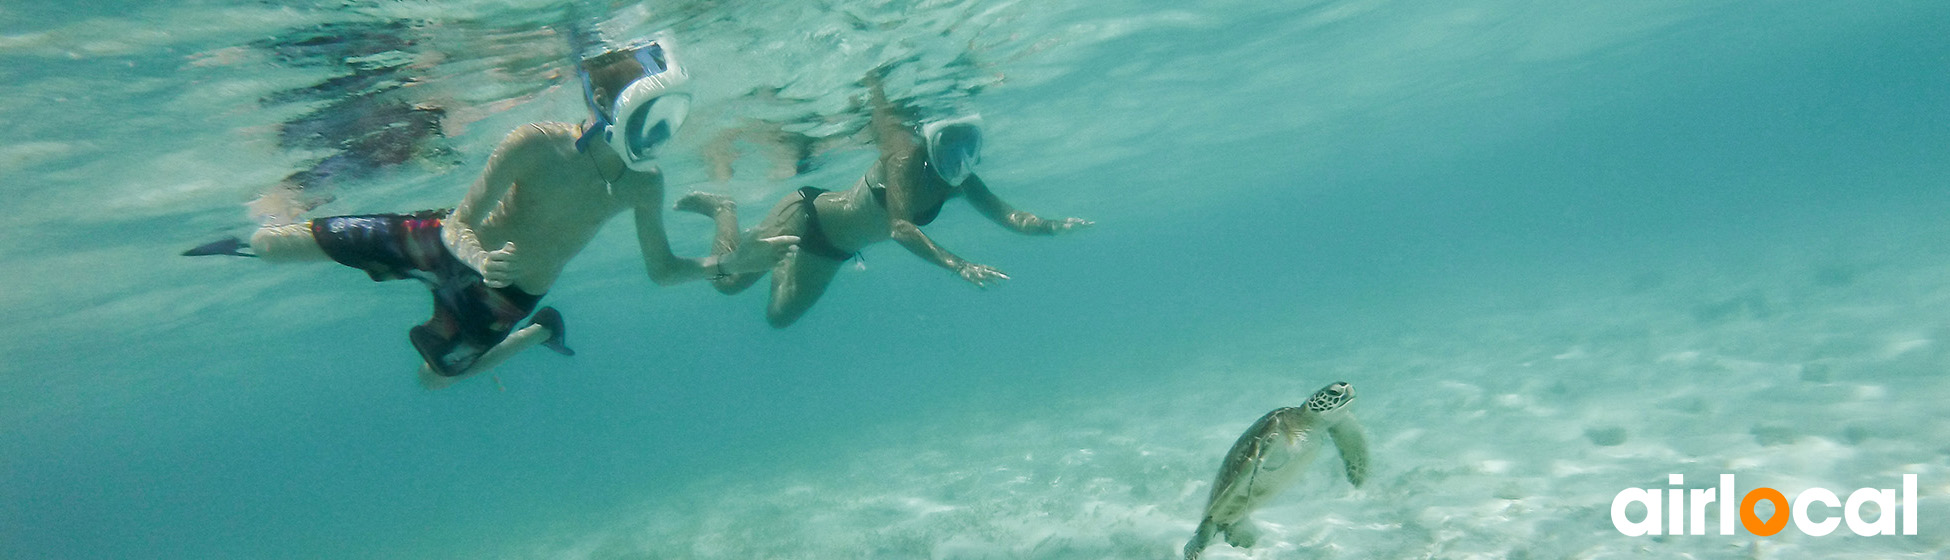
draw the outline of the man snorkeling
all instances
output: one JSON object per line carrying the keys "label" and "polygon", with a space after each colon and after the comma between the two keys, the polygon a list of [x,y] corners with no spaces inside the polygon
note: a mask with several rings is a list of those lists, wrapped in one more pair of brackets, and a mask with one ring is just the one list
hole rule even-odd
{"label": "man snorkeling", "polygon": [[586,100],[595,118],[590,124],[536,123],[519,127],[502,141],[467,194],[453,211],[332,217],[261,228],[250,238],[247,254],[235,239],[209,244],[184,254],[232,254],[279,262],[331,260],[366,271],[375,281],[418,278],[434,292],[434,317],[409,331],[409,339],[425,360],[420,379],[431,388],[444,387],[455,379],[492,368],[514,354],[539,343],[567,355],[561,316],[549,307],[534,313],[530,324],[516,331],[572,258],[581,251],[607,220],[627,210],[633,211],[642,256],[650,279],[660,285],[763,271],[794,252],[795,236],[772,236],[741,245],[741,250],[698,259],[673,254],[662,222],[663,182],[655,154],[683,124],[690,102],[686,74],[659,42],[652,41],[587,57],[579,66]]}

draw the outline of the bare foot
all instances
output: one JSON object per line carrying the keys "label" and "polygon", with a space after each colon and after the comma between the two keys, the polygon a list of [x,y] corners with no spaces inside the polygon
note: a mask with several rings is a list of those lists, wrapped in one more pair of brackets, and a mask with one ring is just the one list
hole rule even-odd
{"label": "bare foot", "polygon": [[674,206],[675,210],[695,213],[709,217],[714,217],[720,212],[735,211],[735,202],[730,198],[717,194],[702,192],[693,192],[679,200]]}

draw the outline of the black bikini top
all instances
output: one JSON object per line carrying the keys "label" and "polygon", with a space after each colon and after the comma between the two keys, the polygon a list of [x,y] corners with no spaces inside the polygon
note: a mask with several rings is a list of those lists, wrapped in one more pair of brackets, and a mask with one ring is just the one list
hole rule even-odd
{"label": "black bikini top", "polygon": [[[945,205],[946,199],[944,199],[928,209],[915,215],[912,221],[916,226],[925,226],[935,220]],[[876,203],[885,210],[887,206],[885,191],[885,187],[873,186],[869,188]]]}
{"label": "black bikini top", "polygon": [[[913,218],[912,222],[918,226],[925,226],[935,220],[945,205],[947,199],[943,198],[930,208],[917,213]],[[884,182],[874,182],[869,188],[877,204],[885,210],[887,206]],[[924,163],[923,176],[923,181],[927,181],[935,174]],[[880,169],[879,173],[884,176],[885,171]],[[939,181],[938,177],[933,180]]]}

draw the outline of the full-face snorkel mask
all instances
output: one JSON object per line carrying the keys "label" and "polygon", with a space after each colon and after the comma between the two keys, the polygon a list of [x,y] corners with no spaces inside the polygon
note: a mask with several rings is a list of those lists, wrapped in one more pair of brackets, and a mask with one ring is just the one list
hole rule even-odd
{"label": "full-face snorkel mask", "polygon": [[973,173],[973,167],[980,162],[980,153],[982,145],[981,120],[978,114],[963,117],[934,121],[924,125],[922,131],[928,162],[938,175],[949,185],[958,186]]}
{"label": "full-face snorkel mask", "polygon": [[586,151],[589,139],[599,134],[617,153],[629,169],[646,172],[655,168],[655,152],[667,142],[682,125],[692,101],[684,86],[689,76],[667,57],[666,51],[658,41],[652,41],[643,45],[621,49],[630,54],[644,68],[644,74],[619,91],[610,107],[600,107],[596,101],[594,88],[588,67],[579,67],[585,93],[585,99],[596,120],[577,142],[577,149]]}

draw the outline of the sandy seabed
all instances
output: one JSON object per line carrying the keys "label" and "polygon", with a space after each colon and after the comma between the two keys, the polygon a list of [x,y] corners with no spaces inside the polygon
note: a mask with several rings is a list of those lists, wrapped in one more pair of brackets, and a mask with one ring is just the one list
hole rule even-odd
{"label": "sandy seabed", "polygon": [[[1340,475],[1337,457],[1326,451],[1299,483],[1258,514],[1262,537],[1251,551],[1215,542],[1206,558],[1594,558],[1646,556],[1713,558],[1935,558],[1950,550],[1950,459],[1941,435],[1950,432],[1943,317],[1950,316],[1949,266],[1883,267],[1862,270],[1796,268],[1743,280],[1686,282],[1639,274],[1603,295],[1516,311],[1460,313],[1316,347],[1277,341],[1307,340],[1309,332],[1267,333],[1263,347],[1220,357],[1155,383],[1105,388],[1101,394],[1063,396],[1059,402],[926,419],[895,429],[894,444],[842,451],[833,466],[761,479],[723,477],[698,481],[677,500],[645,506],[638,518],[534,549],[537,558],[1175,558],[1195,525],[1220,458],[1242,429],[1271,407],[1294,405],[1330,380],[1350,380],[1361,394],[1354,411],[1368,430],[1376,469],[1364,488],[1354,489]],[[1625,487],[1668,488],[1668,474],[1685,475],[1688,489],[1714,487],[1721,473],[1736,474],[1740,492],[1767,485],[1791,497],[1807,487],[1825,487],[1844,497],[1858,487],[1898,488],[1905,472],[1920,475],[1920,535],[1859,537],[1842,527],[1827,537],[1810,537],[1790,527],[1778,535],[1627,537],[1612,528],[1611,499]]]}

